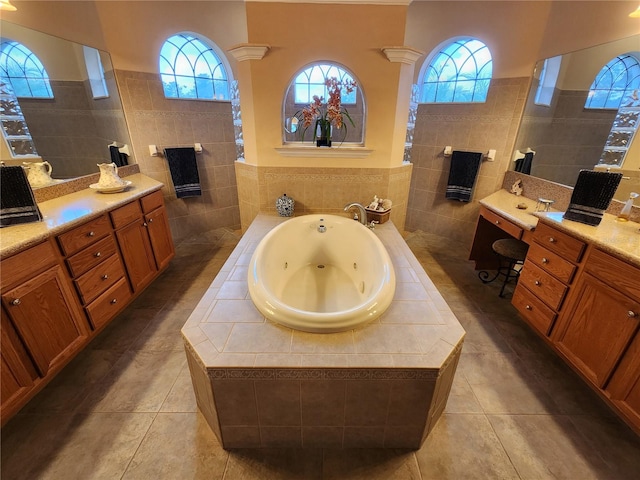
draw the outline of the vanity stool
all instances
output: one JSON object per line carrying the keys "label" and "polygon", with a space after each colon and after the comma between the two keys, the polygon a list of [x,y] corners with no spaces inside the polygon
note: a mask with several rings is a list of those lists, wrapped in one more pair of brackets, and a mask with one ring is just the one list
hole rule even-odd
{"label": "vanity stool", "polygon": [[520,273],[520,268],[516,269],[517,265],[521,266],[524,262],[528,251],[528,245],[526,242],[512,238],[496,240],[492,245],[493,252],[499,257],[500,263],[496,274],[490,278],[489,272],[485,271],[479,272],[478,276],[483,283],[491,283],[501,275],[505,277],[498,297],[503,297],[505,288],[511,279],[515,279],[516,283]]}

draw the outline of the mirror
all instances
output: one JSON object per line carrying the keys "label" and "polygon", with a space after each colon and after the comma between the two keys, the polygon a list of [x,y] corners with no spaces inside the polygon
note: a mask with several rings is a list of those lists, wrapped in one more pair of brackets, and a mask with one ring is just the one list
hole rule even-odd
{"label": "mirror", "polygon": [[[69,179],[98,172],[97,163],[112,162],[110,144],[119,147],[130,146],[131,142],[109,54],[105,52],[89,49],[93,54],[94,68],[103,67],[106,93],[94,93],[91,83],[96,81],[95,75],[89,78],[86,65],[92,61],[82,45],[1,20],[0,31],[3,40],[17,41],[29,48],[40,60],[48,72],[53,98],[28,98],[18,96],[17,101],[36,149],[38,156],[12,156],[4,138],[0,140],[2,147],[2,160],[8,165],[20,165],[24,162],[48,162],[51,166],[53,179]],[[129,155],[128,164],[134,163]],[[123,148],[119,153],[129,149]]]}
{"label": "mirror", "polygon": [[[593,169],[599,162],[618,110],[606,109],[584,109],[591,84],[601,68],[618,55],[633,52],[640,59],[640,34],[635,36],[555,57],[559,62],[555,88],[546,89],[551,98],[548,106],[539,104],[545,100],[536,97],[545,60],[539,61],[536,66],[516,141],[510,169],[516,169],[515,158],[528,151],[535,152],[531,165],[531,175],[569,186],[574,186],[580,169]],[[621,182],[614,198],[625,201],[632,191],[640,192],[640,134],[632,140],[622,167],[623,176],[627,177]],[[554,61],[546,64],[553,65]]]}

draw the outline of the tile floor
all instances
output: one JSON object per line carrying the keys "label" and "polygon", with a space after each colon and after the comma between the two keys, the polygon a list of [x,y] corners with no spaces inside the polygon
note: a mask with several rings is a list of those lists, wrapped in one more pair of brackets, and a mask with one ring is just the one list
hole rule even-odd
{"label": "tile floor", "polygon": [[179,329],[239,239],[233,232],[218,229],[198,238],[182,242],[169,269],[101,334],[2,430],[1,474],[2,480],[35,479],[262,479],[387,479],[561,479],[578,480],[595,479],[628,480],[640,478],[640,441],[518,318],[508,299],[498,299],[498,285],[482,285],[466,258],[467,247],[437,236],[418,232],[410,234],[406,240],[467,331],[461,360],[445,414],[419,451],[393,450],[223,450],[196,409]]}

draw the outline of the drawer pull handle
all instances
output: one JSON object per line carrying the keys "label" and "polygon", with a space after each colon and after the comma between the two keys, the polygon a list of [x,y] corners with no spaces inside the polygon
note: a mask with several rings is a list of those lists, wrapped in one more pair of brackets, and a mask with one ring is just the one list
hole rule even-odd
{"label": "drawer pull handle", "polygon": [[96,252],[94,255],[94,257],[98,258],[101,257],[101,252]]}
{"label": "drawer pull handle", "polygon": [[107,280],[108,278],[108,274],[105,274],[101,276],[102,281],[103,280]]}
{"label": "drawer pull handle", "polygon": [[545,264],[546,264],[550,261],[547,258],[543,257],[542,259],[542,263]]}
{"label": "drawer pull handle", "polygon": [[532,309],[531,305],[527,305],[526,304],[525,309],[531,311]]}
{"label": "drawer pull handle", "polygon": [[95,232],[93,231],[91,231],[87,233],[88,238],[89,237],[93,237],[95,236]]}
{"label": "drawer pull handle", "polygon": [[11,303],[12,305],[17,306],[21,304],[21,300],[18,298],[14,299]]}
{"label": "drawer pull handle", "polygon": [[557,240],[553,237],[549,237],[549,242],[551,243],[555,243],[556,241]]}
{"label": "drawer pull handle", "polygon": [[115,298],[110,301],[110,302],[112,305],[117,303],[117,299]]}
{"label": "drawer pull handle", "polygon": [[499,219],[498,221],[497,219],[495,222],[496,225],[499,225],[500,223]]}
{"label": "drawer pull handle", "polygon": [[536,286],[540,286],[541,284],[542,283],[538,280],[537,279],[534,283]]}
{"label": "drawer pull handle", "polygon": [[634,318],[638,316],[639,315],[635,312],[631,310],[629,310],[627,314],[629,318]]}

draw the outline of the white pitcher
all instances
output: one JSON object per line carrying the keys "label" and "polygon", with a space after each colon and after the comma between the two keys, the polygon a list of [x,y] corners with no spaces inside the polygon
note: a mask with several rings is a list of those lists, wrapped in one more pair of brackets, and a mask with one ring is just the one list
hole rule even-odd
{"label": "white pitcher", "polygon": [[27,172],[27,177],[31,186],[35,188],[45,186],[50,184],[54,181],[51,177],[52,167],[48,161],[44,161],[42,162],[23,162],[23,167]]}
{"label": "white pitcher", "polygon": [[125,185],[125,181],[118,176],[118,168],[115,163],[105,163],[96,165],[100,168],[100,176],[99,180],[98,185],[103,188],[113,188],[123,186]]}

